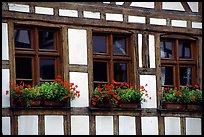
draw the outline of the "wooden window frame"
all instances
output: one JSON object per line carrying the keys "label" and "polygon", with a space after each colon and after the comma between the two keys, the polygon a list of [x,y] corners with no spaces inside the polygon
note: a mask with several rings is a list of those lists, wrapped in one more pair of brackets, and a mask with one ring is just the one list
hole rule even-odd
{"label": "wooden window frame", "polygon": [[[196,80],[197,74],[197,54],[198,52],[196,46],[196,39],[188,37],[177,35],[176,34],[173,38],[171,34],[168,38],[168,36],[160,37],[160,42],[163,41],[171,41],[173,42],[172,53],[172,58],[162,58],[160,55],[161,59],[161,67],[166,66],[172,66],[173,68],[173,74],[174,72],[173,81],[173,82],[174,85],[171,86],[175,86],[179,87],[180,85],[180,72],[179,68],[184,66],[185,67],[191,67],[192,69],[192,85],[196,84],[197,82],[197,78]],[[191,50],[191,58],[187,59],[188,58],[179,58],[179,54],[178,51],[179,46],[178,45],[179,41],[188,41],[190,42]],[[169,85],[162,85],[162,87],[169,87]]]}
{"label": "wooden window frame", "polygon": [[[132,54],[130,48],[131,50],[131,34],[127,33],[112,32],[94,31],[92,32],[92,36],[95,34],[99,34],[106,35],[106,43],[107,53],[94,53],[94,50],[93,53],[93,62],[107,62],[107,82],[97,81],[95,81],[93,80],[94,85],[95,83],[99,83],[102,84],[111,82],[114,78],[114,63],[121,62],[127,63],[127,82],[133,84],[131,74],[130,76],[131,68],[131,67],[133,60]],[[113,55],[113,35],[125,37],[126,39],[126,55]]]}
{"label": "wooden window frame", "polygon": [[[60,30],[59,28],[51,27],[46,27],[31,25],[33,26],[28,25],[14,24],[14,31],[15,29],[24,30],[30,30],[30,34],[31,48],[23,48],[15,47],[15,44],[14,46],[15,54],[15,58],[17,57],[28,58],[32,58],[32,84],[36,85],[46,81],[52,81],[55,79],[52,79],[40,80],[40,58],[50,58],[55,59],[55,78],[58,74],[61,75],[62,75],[62,52],[60,36]],[[38,32],[43,30],[46,31],[53,32],[54,34],[54,39],[53,37],[54,43],[54,49],[41,49],[40,50],[38,41],[39,37]],[[20,79],[15,76],[16,81],[20,80],[20,81],[24,79]],[[16,74],[19,72],[15,72]],[[15,64],[14,64],[15,66],[17,65]]]}

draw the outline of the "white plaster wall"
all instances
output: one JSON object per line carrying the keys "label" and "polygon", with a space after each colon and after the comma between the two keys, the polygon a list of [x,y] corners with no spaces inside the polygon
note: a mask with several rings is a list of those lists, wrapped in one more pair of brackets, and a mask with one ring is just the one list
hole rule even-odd
{"label": "white plaster wall", "polygon": [[150,18],[150,24],[161,25],[166,25],[166,19],[152,18]]}
{"label": "white plaster wall", "polygon": [[57,115],[45,115],[45,135],[64,135],[64,123],[63,116]]}
{"label": "white plaster wall", "polygon": [[26,116],[20,115],[22,116],[18,116],[18,135],[38,135],[38,116],[31,115],[27,116]]}
{"label": "white plaster wall", "polygon": [[155,39],[154,35],[149,35],[149,50],[150,64],[150,68],[155,68]]}
{"label": "white plaster wall", "polygon": [[158,135],[158,117],[141,117],[142,131],[142,135]]}
{"label": "white plaster wall", "polygon": [[89,135],[89,116],[76,116],[72,115],[71,118],[71,135]]}
{"label": "white plaster wall", "polygon": [[84,13],[84,17],[87,18],[100,19],[100,12],[95,12],[87,11],[82,12]]}
{"label": "white plaster wall", "polygon": [[68,29],[68,40],[69,46],[68,44],[69,48],[69,63],[72,64],[76,64],[87,65],[87,34],[86,30],[78,29]]}
{"label": "white plaster wall", "polygon": [[118,14],[106,13],[106,20],[115,21],[123,21],[123,14]]}
{"label": "white plaster wall", "polygon": [[[143,85],[147,91],[148,94],[151,99],[147,98],[147,102],[145,102],[142,104],[141,105],[142,108],[157,108],[157,104],[156,89],[156,76],[154,75],[140,75],[140,85]],[[148,84],[147,85],[147,86],[144,85]]]}
{"label": "white plaster wall", "polygon": [[179,2],[162,2],[162,9],[173,10],[185,11],[181,3]]}
{"label": "white plaster wall", "polygon": [[136,135],[136,130],[135,117],[127,116],[119,116],[119,135]]}
{"label": "white plaster wall", "polygon": [[192,28],[197,28],[202,29],[202,22],[192,22]]}
{"label": "white plaster wall", "polygon": [[78,11],[76,10],[71,10],[63,9],[59,9],[59,16],[63,16],[74,17],[78,17]]}
{"label": "white plaster wall", "polygon": [[116,5],[123,5],[124,2],[116,2]]}
{"label": "white plaster wall", "polygon": [[190,7],[193,13],[194,12],[198,12],[198,2],[187,2]]}
{"label": "white plaster wall", "polygon": [[9,60],[9,54],[8,39],[8,24],[6,23],[2,23],[2,60]]}
{"label": "white plaster wall", "polygon": [[186,135],[201,135],[201,128],[202,130],[201,126],[201,122],[202,122],[200,118],[188,118],[187,116],[186,121]]}
{"label": "white plaster wall", "polygon": [[172,20],[172,26],[179,27],[187,27],[187,21],[179,20]]}
{"label": "white plaster wall", "polygon": [[[10,88],[9,84],[10,82],[10,78],[9,75],[10,77],[9,70],[9,69],[2,69],[2,108],[10,107]],[[6,90],[8,90],[9,92],[8,96],[7,94],[6,96]]]}
{"label": "white plaster wall", "polygon": [[150,8],[154,8],[154,2],[132,2],[130,6],[139,7]]}
{"label": "white plaster wall", "polygon": [[180,117],[164,117],[165,127],[165,135],[181,135],[180,122]]}
{"label": "white plaster wall", "polygon": [[8,3],[9,9],[11,11],[25,12],[29,12],[29,5],[17,4],[12,3]]}
{"label": "white plaster wall", "polygon": [[138,34],[138,49],[139,63],[139,67],[142,67],[142,34]]}
{"label": "white plaster wall", "polygon": [[89,105],[89,101],[88,86],[88,73],[76,72],[70,72],[70,83],[74,83],[74,84],[78,85],[78,89],[80,92],[80,97],[75,99],[71,101],[71,107],[88,107]]}
{"label": "white plaster wall", "polygon": [[10,121],[10,117],[2,117],[2,131],[3,135],[11,135],[11,128]]}
{"label": "white plaster wall", "polygon": [[113,116],[96,116],[96,135],[113,135]]}
{"label": "white plaster wall", "polygon": [[128,22],[135,23],[145,23],[145,17],[139,16],[128,16]]}
{"label": "white plaster wall", "polygon": [[44,7],[40,7],[36,6],[35,9],[35,13],[40,14],[53,15],[54,15],[54,13],[53,8]]}

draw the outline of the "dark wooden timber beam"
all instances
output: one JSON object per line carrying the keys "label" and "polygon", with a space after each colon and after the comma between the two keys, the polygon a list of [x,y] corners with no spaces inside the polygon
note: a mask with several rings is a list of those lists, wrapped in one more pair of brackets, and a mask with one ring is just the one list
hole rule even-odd
{"label": "dark wooden timber beam", "polygon": [[192,11],[190,7],[187,2],[181,2],[182,6],[184,7],[185,11],[189,12],[193,12]]}

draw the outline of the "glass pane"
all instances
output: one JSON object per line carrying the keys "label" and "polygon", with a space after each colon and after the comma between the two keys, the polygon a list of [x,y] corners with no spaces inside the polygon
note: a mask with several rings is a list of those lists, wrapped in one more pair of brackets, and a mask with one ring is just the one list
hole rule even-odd
{"label": "glass pane", "polygon": [[116,81],[123,82],[127,82],[127,64],[125,63],[114,63],[114,80]]}
{"label": "glass pane", "polygon": [[39,31],[39,48],[42,49],[54,49],[54,32],[43,31]]}
{"label": "glass pane", "polygon": [[30,58],[15,58],[16,64],[16,78],[31,79],[32,79],[32,59]]}
{"label": "glass pane", "polygon": [[93,38],[91,39],[93,39],[92,43],[93,41],[92,45],[93,43],[93,52],[96,53],[106,53],[107,49],[106,48],[106,35],[104,34],[93,34]]}
{"label": "glass pane", "polygon": [[190,42],[186,41],[185,42],[183,41],[179,41],[179,58],[191,58],[191,49]]}
{"label": "glass pane", "polygon": [[121,55],[125,55],[126,53],[126,38],[125,37],[117,36],[113,36],[113,51],[114,55],[121,54]]}
{"label": "glass pane", "polygon": [[94,75],[93,73],[94,79],[93,77],[94,81],[107,81],[107,63],[105,62],[94,62],[93,65],[93,69]]}
{"label": "glass pane", "polygon": [[40,78],[43,79],[55,79],[55,59],[49,59],[41,58],[40,61]]}
{"label": "glass pane", "polygon": [[172,58],[172,53],[173,43],[172,42],[162,41],[160,43],[160,54],[161,58]]}
{"label": "glass pane", "polygon": [[161,69],[162,75],[161,73],[162,76],[161,77],[162,85],[173,85],[173,78],[174,80],[173,76],[174,78],[173,71],[173,67],[161,67]]}
{"label": "glass pane", "polygon": [[180,67],[180,85],[184,85],[188,84],[191,85],[192,84],[191,80],[192,82],[192,68],[190,67]]}
{"label": "glass pane", "polygon": [[24,48],[31,48],[30,33],[30,31],[28,30],[24,30],[14,29],[14,35],[15,43],[15,47]]}

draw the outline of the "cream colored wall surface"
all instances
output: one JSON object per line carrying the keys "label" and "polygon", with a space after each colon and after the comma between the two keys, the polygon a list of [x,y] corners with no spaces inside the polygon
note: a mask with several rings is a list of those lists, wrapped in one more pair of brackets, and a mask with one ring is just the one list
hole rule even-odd
{"label": "cream colored wall surface", "polygon": [[96,116],[96,135],[113,135],[113,116]]}
{"label": "cream colored wall surface", "polygon": [[2,117],[2,131],[3,135],[11,135],[11,128],[10,121],[10,117]]}
{"label": "cream colored wall surface", "polygon": [[45,135],[64,135],[64,123],[63,116],[55,115],[45,115]]}
{"label": "cream colored wall surface", "polygon": [[[2,108],[10,107],[10,89],[9,83],[10,79],[9,69],[2,69]],[[8,96],[7,94],[6,96],[6,90],[8,90],[9,92]]]}
{"label": "cream colored wall surface", "polygon": [[187,116],[186,121],[186,135],[202,135],[201,132],[202,126],[201,125],[202,123],[201,118],[188,118]]}
{"label": "cream colored wall surface", "polygon": [[22,116],[18,116],[18,135],[38,135],[38,116],[30,115],[29,116],[21,115]]}
{"label": "cream colored wall surface", "polygon": [[165,123],[165,135],[181,135],[180,122],[180,117],[164,117]]}
{"label": "cream colored wall surface", "polygon": [[81,116],[72,115],[71,118],[71,135],[89,135],[89,116],[83,116],[79,115]]}
{"label": "cream colored wall surface", "polygon": [[136,130],[135,117],[129,116],[119,116],[119,135],[136,135]]}
{"label": "cream colored wall surface", "polygon": [[76,72],[70,72],[70,83],[75,83],[73,84],[78,85],[78,89],[80,92],[80,96],[79,98],[75,98],[75,99],[71,101],[71,107],[88,107],[89,105],[89,95],[88,91],[89,93],[88,88],[88,73]]}
{"label": "cream colored wall surface", "polygon": [[142,126],[142,135],[158,135],[158,117],[141,117],[141,120],[142,124],[141,122]]}
{"label": "cream colored wall surface", "polygon": [[29,12],[29,5],[18,4],[12,3],[8,3],[9,9],[11,11],[24,12]]}
{"label": "cream colored wall surface", "polygon": [[149,55],[150,59],[149,57],[150,61],[150,68],[155,68],[155,39],[154,35],[149,35]]}
{"label": "cream colored wall surface", "polygon": [[[147,91],[148,94],[151,99],[147,98],[146,97],[147,101],[147,102],[142,103],[141,106],[143,108],[157,108],[157,102],[156,91],[157,93],[156,88],[156,76],[154,75],[140,75],[140,85],[144,86]],[[147,85],[147,86],[144,85],[148,84]],[[143,96],[145,96],[144,94]]]}
{"label": "cream colored wall surface", "polygon": [[86,30],[78,29],[68,29],[68,34],[69,56],[69,63],[72,64],[87,65],[87,34]]}
{"label": "cream colored wall surface", "polygon": [[9,60],[9,54],[8,39],[8,24],[6,23],[2,23],[2,60]]}

